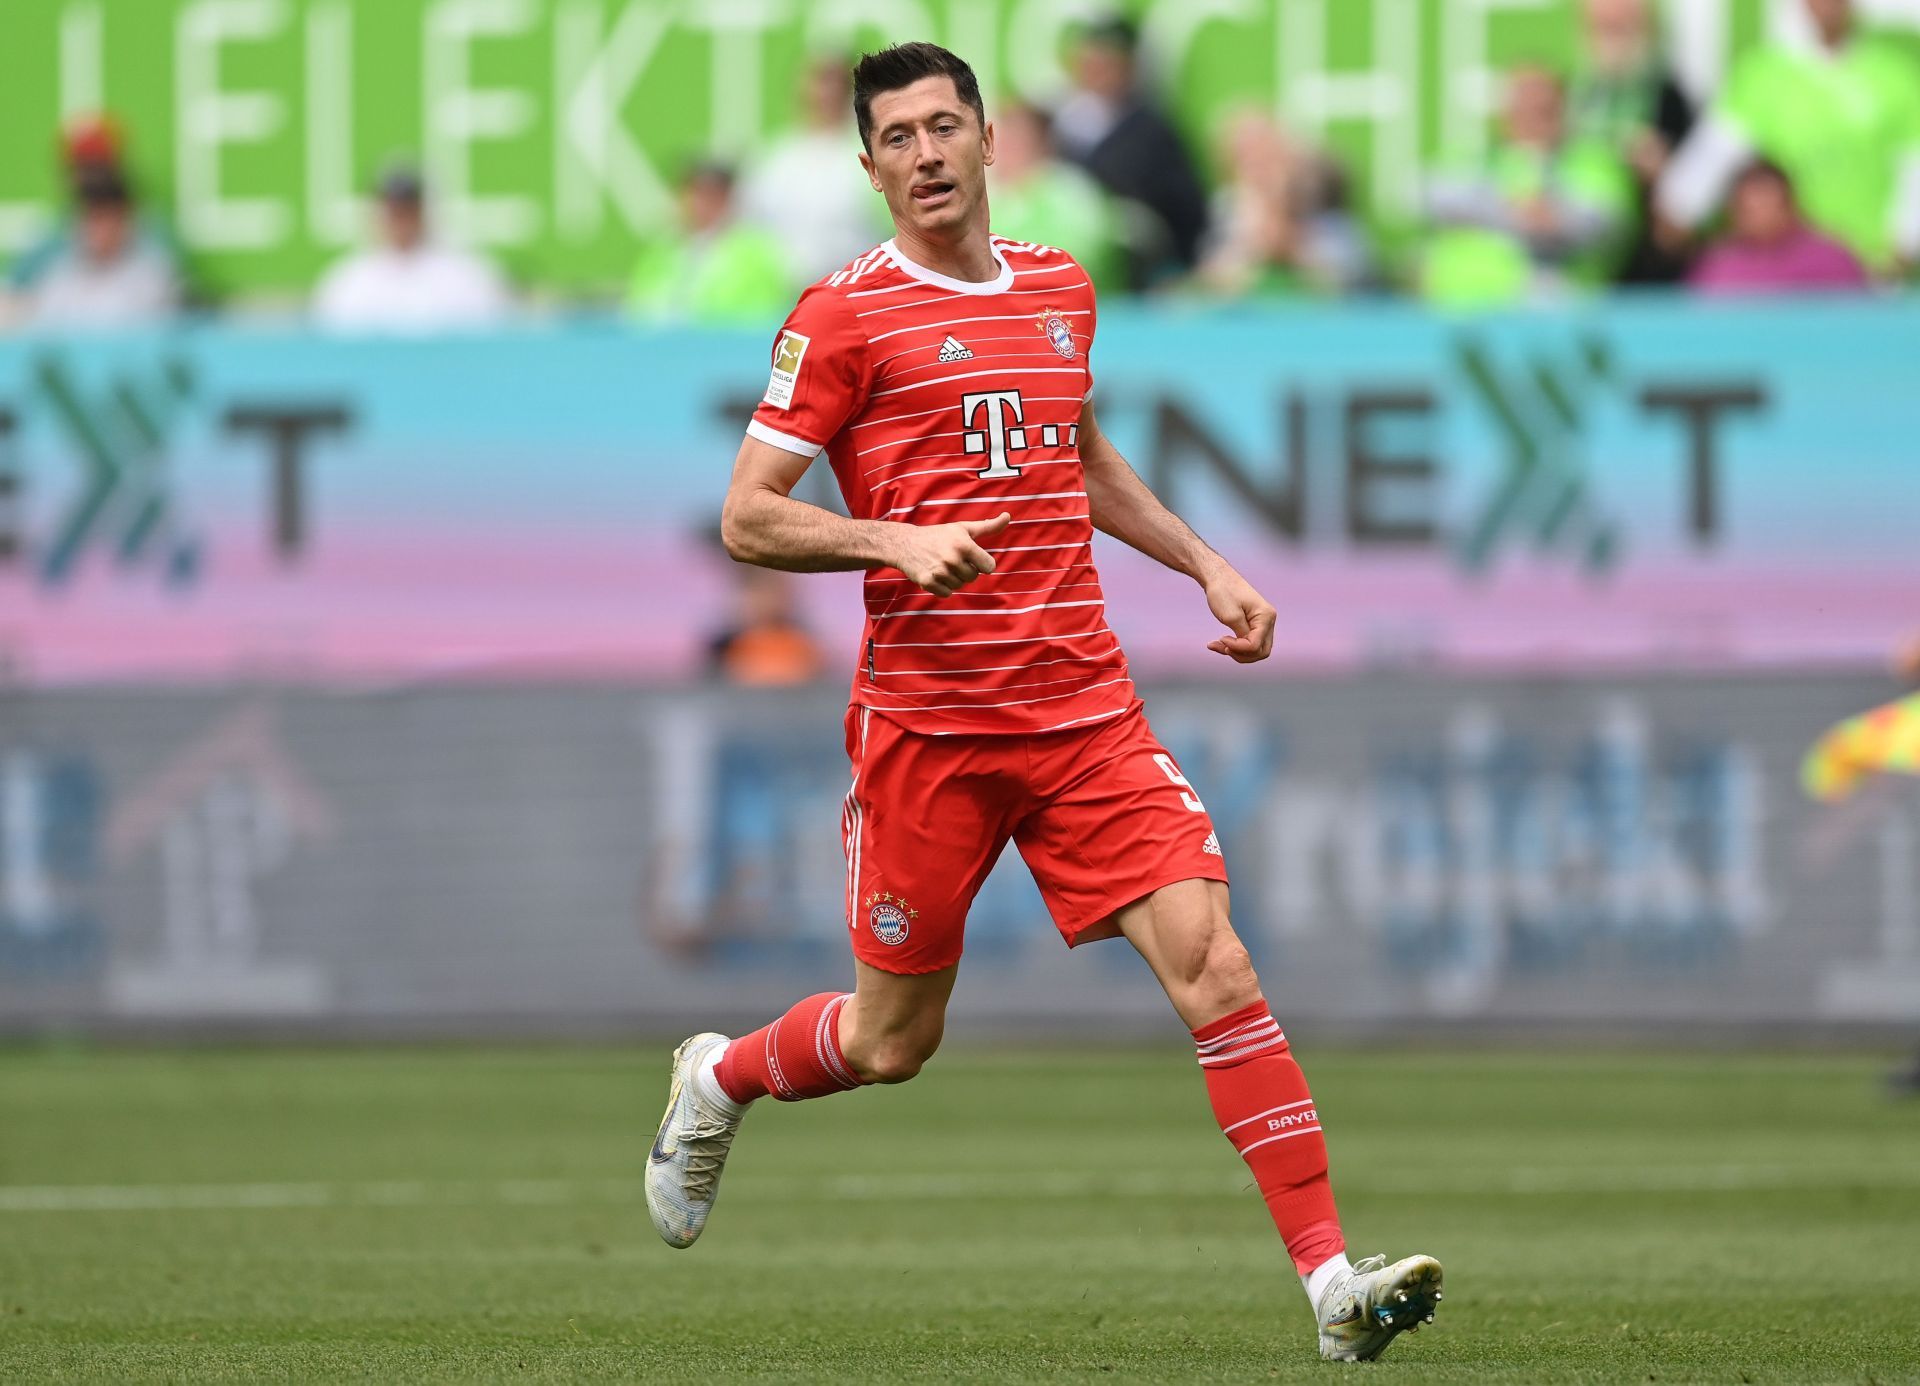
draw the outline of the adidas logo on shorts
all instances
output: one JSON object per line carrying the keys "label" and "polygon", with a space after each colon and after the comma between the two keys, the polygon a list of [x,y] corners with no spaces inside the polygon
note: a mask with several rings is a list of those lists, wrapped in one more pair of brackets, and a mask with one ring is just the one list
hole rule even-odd
{"label": "adidas logo on shorts", "polygon": [[1210,831],[1204,840],[1201,849],[1203,853],[1219,856],[1223,855],[1217,836],[1217,832]]}
{"label": "adidas logo on shorts", "polygon": [[952,335],[948,335],[939,351],[938,358],[939,363],[949,363],[973,358],[974,353]]}

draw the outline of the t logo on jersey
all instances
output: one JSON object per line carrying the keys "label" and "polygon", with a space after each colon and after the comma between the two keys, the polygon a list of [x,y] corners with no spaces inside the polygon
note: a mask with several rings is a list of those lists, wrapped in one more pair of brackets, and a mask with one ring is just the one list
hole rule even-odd
{"label": "t logo on jersey", "polygon": [[[1020,469],[1008,463],[1008,452],[1029,448],[1029,438],[1037,433],[1037,446],[1058,447],[1064,441],[1068,447],[1077,446],[1077,424],[1064,426],[1047,424],[1035,429],[1025,426],[1023,402],[1017,389],[967,394],[963,396],[963,447],[966,454],[987,453],[990,465],[976,473],[983,478],[1007,478],[1020,476]],[[974,427],[984,410],[984,427]]]}
{"label": "t logo on jersey", "polygon": [[[981,478],[1006,478],[1019,476],[1019,469],[1008,464],[1007,455],[1009,448],[1024,450],[1027,444],[1022,401],[1017,389],[966,394],[963,398],[963,449],[966,454],[987,453],[991,464],[977,473]],[[984,429],[974,427],[975,419],[984,409],[986,418]],[[1014,426],[1008,427],[1009,415]]]}

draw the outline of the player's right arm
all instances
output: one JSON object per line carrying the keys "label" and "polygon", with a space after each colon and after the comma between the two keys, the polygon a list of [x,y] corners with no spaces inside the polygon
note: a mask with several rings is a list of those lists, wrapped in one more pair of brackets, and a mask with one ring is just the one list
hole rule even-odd
{"label": "player's right arm", "polygon": [[1011,520],[1006,512],[992,519],[923,526],[894,522],[851,519],[791,497],[812,459],[748,435],[740,449],[722,513],[721,532],[726,551],[737,561],[794,572],[840,571],[892,567],[935,596],[948,596],[978,576],[994,571],[995,561],[979,541],[1000,534]]}

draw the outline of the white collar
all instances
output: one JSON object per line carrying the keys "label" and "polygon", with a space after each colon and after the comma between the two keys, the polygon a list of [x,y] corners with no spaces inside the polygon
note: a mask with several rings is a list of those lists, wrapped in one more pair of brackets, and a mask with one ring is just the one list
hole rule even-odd
{"label": "white collar", "polygon": [[957,279],[938,273],[908,258],[899,248],[895,239],[889,238],[882,247],[887,257],[894,265],[913,278],[933,286],[954,292],[973,295],[984,295],[1000,293],[1011,287],[1014,276],[1013,270],[996,245],[990,245],[992,257],[999,268],[999,275],[993,280],[976,282]]}

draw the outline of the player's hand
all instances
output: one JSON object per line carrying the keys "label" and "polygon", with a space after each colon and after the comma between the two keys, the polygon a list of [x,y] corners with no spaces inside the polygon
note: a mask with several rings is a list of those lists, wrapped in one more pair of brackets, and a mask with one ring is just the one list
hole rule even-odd
{"label": "player's hand", "polygon": [[1004,512],[990,520],[972,520],[928,526],[905,525],[899,553],[893,565],[918,586],[938,597],[950,596],[976,577],[994,572],[996,563],[980,542],[1002,534],[1012,520],[1010,514]]}
{"label": "player's hand", "polygon": [[1266,659],[1271,652],[1277,617],[1276,610],[1240,575],[1229,570],[1207,583],[1205,590],[1209,606],[1215,617],[1234,634],[1209,642],[1208,649],[1244,664]]}

